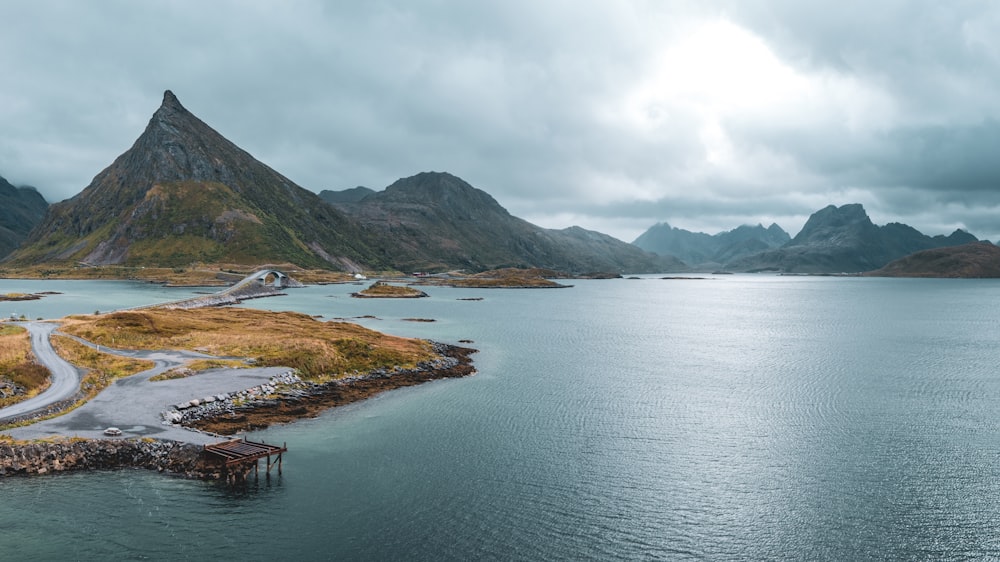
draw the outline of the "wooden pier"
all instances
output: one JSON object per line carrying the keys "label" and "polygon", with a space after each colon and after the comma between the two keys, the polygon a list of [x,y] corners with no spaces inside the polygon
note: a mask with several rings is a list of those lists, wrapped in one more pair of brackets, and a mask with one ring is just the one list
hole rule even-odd
{"label": "wooden pier", "polygon": [[[271,469],[276,466],[279,475],[281,475],[282,467],[282,454],[287,451],[286,445],[279,446],[249,441],[240,438],[227,441],[203,446],[206,455],[222,465],[227,481],[234,483],[240,481],[245,481],[251,468],[254,470],[255,476],[259,474],[259,459],[266,459],[266,477],[270,478]],[[273,463],[271,457],[276,457]]]}

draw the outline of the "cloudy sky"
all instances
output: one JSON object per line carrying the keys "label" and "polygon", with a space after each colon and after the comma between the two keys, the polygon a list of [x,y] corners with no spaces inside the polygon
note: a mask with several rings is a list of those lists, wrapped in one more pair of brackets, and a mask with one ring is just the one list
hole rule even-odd
{"label": "cloudy sky", "polygon": [[262,161],[308,189],[380,188],[423,170],[449,171],[491,194],[512,213],[545,227],[584,226],[630,241],[656,221],[711,234],[743,224],[776,222],[794,235],[811,213],[829,204],[863,203],[875,223],[906,222],[931,235],[963,228],[982,238],[1000,239],[1000,2],[944,0],[804,2],[799,0],[665,1],[508,0],[491,2],[417,0],[333,2],[307,0],[257,1],[8,0],[0,3],[0,175],[17,185],[34,184],[50,202],[72,197],[137,138],[169,88],[191,112]]}

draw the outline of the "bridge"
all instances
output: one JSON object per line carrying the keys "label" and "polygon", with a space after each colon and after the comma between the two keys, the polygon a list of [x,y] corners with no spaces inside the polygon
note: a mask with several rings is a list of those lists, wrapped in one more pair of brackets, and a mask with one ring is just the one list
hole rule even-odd
{"label": "bridge", "polygon": [[127,310],[139,310],[153,308],[186,309],[237,304],[245,300],[285,294],[280,291],[286,288],[297,288],[305,286],[282,271],[270,269],[264,269],[253,273],[231,286],[216,293],[150,305],[145,305]]}
{"label": "bridge", "polygon": [[265,287],[268,283],[267,279],[273,276],[272,286],[277,289],[287,288],[293,280],[286,274],[280,271],[267,269],[258,271],[248,276],[231,287],[226,291],[232,291],[245,286],[250,285],[255,282]]}

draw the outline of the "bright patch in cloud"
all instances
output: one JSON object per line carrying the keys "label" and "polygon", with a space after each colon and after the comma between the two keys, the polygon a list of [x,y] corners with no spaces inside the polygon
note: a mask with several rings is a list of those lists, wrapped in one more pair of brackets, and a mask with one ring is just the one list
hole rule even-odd
{"label": "bright patch in cloud", "polygon": [[727,21],[721,20],[703,24],[670,45],[657,57],[651,72],[629,96],[627,102],[628,112],[637,124],[647,127],[658,127],[675,111],[695,111],[709,122],[714,118],[788,102],[804,93],[808,85],[807,80],[779,60],[759,37]]}

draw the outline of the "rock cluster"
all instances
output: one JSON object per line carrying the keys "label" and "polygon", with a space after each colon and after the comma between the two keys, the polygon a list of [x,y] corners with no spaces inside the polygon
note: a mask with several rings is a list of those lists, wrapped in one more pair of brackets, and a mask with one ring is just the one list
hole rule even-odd
{"label": "rock cluster", "polygon": [[15,424],[32,420],[39,420],[59,413],[71,407],[86,397],[85,393],[81,390],[69,398],[48,405],[36,410],[21,415],[4,418],[1,423],[8,424]]}
{"label": "rock cluster", "polygon": [[184,424],[196,420],[211,418],[220,415],[233,413],[240,405],[261,403],[271,396],[277,393],[286,394],[292,394],[304,384],[301,379],[292,369],[283,373],[271,377],[267,383],[235,392],[197,398],[175,405],[173,409],[162,412],[161,416],[166,424]]}
{"label": "rock cluster", "polygon": [[0,379],[0,398],[6,398],[25,394],[25,389],[21,386],[6,380]]}
{"label": "rock cluster", "polygon": [[132,468],[140,468],[179,474],[191,478],[213,479],[219,477],[217,469],[203,459],[201,446],[168,441],[144,440],[93,440],[71,439],[65,441],[22,444],[0,444],[0,476],[49,474],[69,471]]}
{"label": "rock cluster", "polygon": [[[362,399],[383,391],[446,377],[466,376],[475,372],[468,357],[474,350],[438,343],[432,343],[438,358],[418,363],[414,368],[407,369],[397,366],[390,368],[380,368],[364,373],[357,372],[329,382],[321,383],[303,381],[291,371],[273,378],[266,384],[227,396],[214,397],[214,400],[200,399],[177,405],[175,409],[162,414],[165,422],[229,435],[236,431],[263,428],[273,423],[311,416],[326,408],[340,405]],[[221,419],[245,420],[237,426],[220,427],[214,424]]]}

